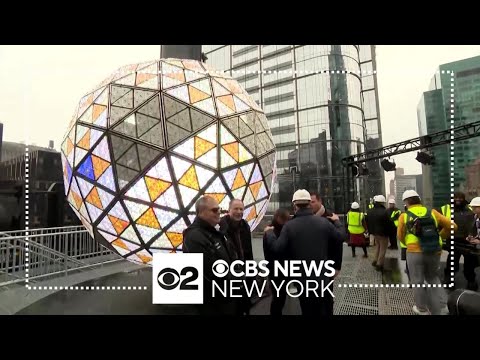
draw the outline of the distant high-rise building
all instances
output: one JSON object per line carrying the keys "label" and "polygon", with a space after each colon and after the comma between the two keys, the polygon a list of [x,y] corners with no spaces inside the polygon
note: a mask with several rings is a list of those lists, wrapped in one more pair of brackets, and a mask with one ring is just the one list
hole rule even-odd
{"label": "distant high-rise building", "polygon": [[[302,187],[319,192],[324,198],[326,205],[341,213],[344,209],[346,192],[343,167],[341,161],[344,157],[382,146],[376,74],[375,47],[371,45],[204,45],[202,50],[208,58],[207,63],[219,70],[224,70],[239,82],[264,110],[267,116],[277,149],[277,185],[274,189],[268,211],[281,207],[290,207],[293,189]],[[350,188],[350,197],[365,203],[370,198],[385,191],[383,171],[378,160],[368,164],[369,176],[356,181],[356,189]]]}
{"label": "distant high-rise building", "polygon": [[[417,109],[419,132],[421,136],[450,128],[451,122],[451,102],[455,103],[453,115],[454,127],[480,120],[480,56],[475,57],[441,65],[432,79],[429,91],[423,93]],[[450,202],[451,193],[450,144],[434,148],[432,152],[435,158],[434,165],[422,165],[424,197],[425,205],[438,207]],[[454,189],[468,192],[469,170],[478,158],[480,139],[478,137],[454,143]],[[454,82],[451,81],[451,70],[454,74]]]}

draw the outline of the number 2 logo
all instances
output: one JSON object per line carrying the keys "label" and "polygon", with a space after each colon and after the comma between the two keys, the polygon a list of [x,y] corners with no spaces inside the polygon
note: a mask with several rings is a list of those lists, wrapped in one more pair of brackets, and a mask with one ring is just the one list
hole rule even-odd
{"label": "number 2 logo", "polygon": [[[182,269],[180,275],[174,268],[165,268],[158,273],[157,280],[159,286],[166,290],[172,290],[176,288],[180,284],[179,290],[198,290],[198,285],[192,284],[198,277],[198,270],[194,267],[189,266]],[[189,274],[191,276],[184,277]],[[183,277],[183,279],[180,278]]]}

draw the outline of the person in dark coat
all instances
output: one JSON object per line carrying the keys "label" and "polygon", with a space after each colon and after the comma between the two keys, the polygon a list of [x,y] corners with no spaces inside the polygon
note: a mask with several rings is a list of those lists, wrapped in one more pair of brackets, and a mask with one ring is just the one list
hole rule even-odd
{"label": "person in dark coat", "polygon": [[333,212],[325,208],[322,197],[317,193],[316,192],[312,192],[310,193],[311,197],[311,207],[314,214],[325,218],[328,219],[333,215]]}
{"label": "person in dark coat", "polygon": [[237,254],[237,258],[244,261],[247,260],[253,260],[252,239],[250,225],[243,219],[244,209],[243,201],[238,199],[234,199],[230,202],[228,214],[222,217],[220,221],[220,230],[233,244]]}
{"label": "person in dark coat", "polygon": [[275,253],[269,245],[277,240],[285,223],[289,220],[290,216],[289,211],[283,208],[279,208],[275,213],[272,221],[266,229],[263,238],[264,259],[268,261],[269,276],[270,280],[274,282],[278,290],[278,297],[276,288],[272,285],[271,287],[272,299],[270,310],[270,314],[274,316],[282,315],[282,311],[285,304],[287,294],[285,286],[279,287],[283,280],[285,285],[287,282],[287,278],[282,274],[278,274],[278,276],[274,276],[274,262],[277,261],[283,262],[285,260],[284,256]]}
{"label": "person in dark coat", "polygon": [[[308,191],[301,189],[296,191],[293,197],[293,201],[296,211],[294,218],[285,224],[278,239],[269,244],[274,252],[285,255],[288,260],[304,260],[309,264],[312,260],[318,264],[321,261],[333,260],[336,276],[341,269],[343,246],[346,232],[337,215],[333,214],[329,221],[323,217],[315,216],[310,205],[311,199]],[[303,291],[299,298],[302,311],[302,315],[325,316],[333,315],[333,297],[327,290],[322,296],[316,297],[311,294],[307,297],[306,291]],[[332,279],[327,277],[322,273],[318,278],[313,272],[308,276],[302,268],[302,276],[298,279],[302,284],[305,290],[307,280],[314,280],[320,284],[323,279],[326,287]]]}
{"label": "person in dark coat", "polygon": [[369,232],[374,235],[376,246],[376,252],[372,264],[376,269],[378,271],[383,271],[385,256],[389,241],[389,236],[394,228],[394,224],[389,215],[385,207],[386,200],[383,195],[377,195],[374,199],[374,207],[368,210],[367,213],[366,221]]}
{"label": "person in dark coat", "polygon": [[454,246],[453,257],[451,250],[451,238],[448,236],[446,243],[446,249],[449,253],[444,271],[444,284],[451,284],[451,267],[453,266],[454,270],[453,271],[454,273],[458,272],[460,265],[460,258],[464,256],[464,276],[468,283],[466,288],[475,292],[478,288],[476,281],[475,267],[478,266],[478,258],[476,255],[472,255],[470,251],[471,246],[467,238],[475,221],[475,213],[469,208],[468,203],[465,198],[465,194],[461,192],[456,192],[454,195],[454,219],[455,223],[458,227],[454,234]]}
{"label": "person in dark coat", "polygon": [[[211,268],[214,262],[220,259],[226,261],[229,265],[237,258],[233,247],[228,244],[228,241],[222,233],[216,230],[215,226],[219,224],[220,220],[220,209],[217,201],[213,197],[205,196],[199,199],[195,205],[197,215],[194,221],[183,233],[183,253],[202,253],[204,256],[204,304],[196,306],[200,315],[238,315],[239,311],[239,303],[238,298],[233,298],[223,297],[219,294],[214,297],[212,295],[212,280],[216,279]],[[230,272],[225,279],[232,280]]]}
{"label": "person in dark coat", "polygon": [[[244,207],[242,200],[236,199],[232,199],[229,205],[229,213],[220,219],[220,231],[234,247],[237,259],[244,261],[249,260],[253,260],[253,256],[251,230],[249,224],[243,219]],[[245,291],[240,301],[241,301],[243,305],[239,311],[243,314],[249,314],[252,302]],[[254,280],[253,278],[246,278],[249,287],[251,286]]]}

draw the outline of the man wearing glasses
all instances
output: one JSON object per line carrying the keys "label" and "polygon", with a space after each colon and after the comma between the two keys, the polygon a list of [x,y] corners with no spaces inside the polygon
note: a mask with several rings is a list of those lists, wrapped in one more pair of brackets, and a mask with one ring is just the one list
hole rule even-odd
{"label": "man wearing glasses", "polygon": [[216,279],[212,270],[212,266],[216,260],[223,260],[230,264],[236,259],[235,251],[222,233],[216,230],[215,226],[219,225],[220,219],[220,210],[218,202],[212,197],[207,196],[203,196],[195,204],[196,216],[195,221],[183,232],[183,249],[184,253],[204,253],[204,304],[199,307],[200,314],[205,315],[236,315],[239,311],[239,302],[237,298],[226,298],[219,295],[212,297],[212,280]]}

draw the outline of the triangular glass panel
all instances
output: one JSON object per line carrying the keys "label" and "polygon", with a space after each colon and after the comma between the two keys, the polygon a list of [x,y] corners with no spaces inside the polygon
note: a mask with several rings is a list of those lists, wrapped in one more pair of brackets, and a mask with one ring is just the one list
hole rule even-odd
{"label": "triangular glass panel", "polygon": [[235,136],[240,137],[238,122],[238,117],[236,117],[232,118],[226,119],[222,121],[223,125],[227,127]]}
{"label": "triangular glass panel", "polygon": [[191,132],[192,130],[189,109],[185,109],[169,118],[168,119],[167,121],[178,126],[187,131]]}
{"label": "triangular glass panel", "polygon": [[205,191],[207,193],[225,193],[226,191],[222,182],[220,178],[218,176],[214,181]]}
{"label": "triangular glass panel", "polygon": [[115,85],[111,87],[111,103],[114,104],[121,98],[131,91],[132,91],[131,88],[127,87],[124,87],[116,86]]}
{"label": "triangular glass panel", "polygon": [[140,137],[150,130],[151,128],[159,123],[159,120],[156,119],[152,117],[150,117],[140,113],[136,113],[136,123],[138,136]]}
{"label": "triangular glass panel", "polygon": [[122,227],[124,228],[128,225],[129,221],[129,220],[120,202],[118,200],[113,207],[109,212],[109,216],[114,217],[119,220],[123,222]]}
{"label": "triangular glass panel", "polygon": [[131,109],[114,106],[111,107],[110,122],[110,126],[112,126],[125,117],[131,110]]}
{"label": "triangular glass panel", "polygon": [[178,101],[167,96],[163,96],[164,101],[164,105],[166,118],[168,119],[179,112],[187,108],[188,107],[184,104],[183,104]]}
{"label": "triangular glass panel", "polygon": [[235,199],[239,199],[243,201],[243,197],[245,190],[246,187],[242,187],[233,191],[232,192],[233,198]]}
{"label": "triangular glass panel", "polygon": [[221,152],[221,167],[224,168],[233,165],[237,164],[237,163],[222,147]]}
{"label": "triangular glass panel", "polygon": [[251,164],[244,165],[240,168],[246,181],[249,181],[250,175],[254,166],[254,163],[249,163]]}
{"label": "triangular glass panel", "polygon": [[138,175],[138,172],[136,171],[117,164],[116,166],[117,174],[119,189],[123,189],[134,177]]}
{"label": "triangular glass panel", "polygon": [[[216,121],[215,118],[213,118],[198,111],[192,108],[191,107],[190,111],[193,130],[194,132],[206,126],[207,125]],[[215,130],[216,132],[216,127]]]}
{"label": "triangular glass panel", "polygon": [[228,187],[231,189],[235,180],[238,170],[237,168],[230,170],[223,173],[223,176],[226,181]]}
{"label": "triangular glass panel", "polygon": [[137,136],[136,129],[135,114],[131,114],[124,120],[114,127],[113,131],[114,130],[121,133],[131,137],[136,138]]}
{"label": "triangular glass panel", "polygon": [[102,210],[99,209],[92,205],[88,203],[86,203],[87,208],[91,218],[92,222],[95,222],[102,214]]}
{"label": "triangular glass panel", "polygon": [[197,159],[197,161],[209,166],[212,167],[216,168],[217,166],[217,148],[215,148],[211,150]]}
{"label": "triangular glass panel", "polygon": [[178,214],[173,212],[156,208],[154,208],[154,211],[160,225],[163,228],[167,227],[177,216],[178,218]]}
{"label": "triangular glass panel", "polygon": [[146,90],[134,89],[134,105],[135,109],[137,107],[148,99],[156,93],[155,91]]}
{"label": "triangular glass panel", "polygon": [[181,194],[182,200],[184,207],[188,207],[189,205],[192,201],[198,194],[198,191],[182,185],[179,185],[179,189]]}
{"label": "triangular glass panel", "polygon": [[169,146],[175,145],[177,143],[185,139],[189,136],[190,136],[191,132],[185,130],[179,127],[168,122],[167,123],[167,128],[168,142]]}
{"label": "triangular glass panel", "polygon": [[169,229],[168,227],[168,232],[172,232],[183,233],[183,232],[187,227],[187,226],[183,218],[181,218],[175,222]]}
{"label": "triangular glass panel", "polygon": [[137,112],[154,118],[159,119],[161,118],[160,113],[160,107],[159,96],[156,96],[153,98],[147,103],[137,110]]}
{"label": "triangular glass panel", "polygon": [[133,109],[133,91],[132,89],[128,89],[130,90],[124,95],[114,102],[111,103],[113,104],[111,105],[120,107],[125,108]]}
{"label": "triangular glass panel", "polygon": [[91,180],[95,180],[94,170],[92,162],[91,156],[89,156],[85,158],[85,159],[82,163],[77,170],[78,172]]}
{"label": "triangular glass panel", "polygon": [[84,200],[94,186],[94,185],[86,181],[81,178],[77,177],[77,179],[78,185],[81,191],[82,197]]}
{"label": "triangular glass panel", "polygon": [[203,188],[214,175],[215,174],[211,171],[197,165],[195,165],[196,172],[200,188]]}
{"label": "triangular glass panel", "polygon": [[110,165],[107,169],[100,177],[97,181],[100,184],[108,188],[113,191],[116,191],[115,182],[113,174],[112,168]]}
{"label": "triangular glass panel", "polygon": [[144,178],[140,178],[134,185],[134,186],[129,189],[125,194],[125,195],[136,199],[140,199],[148,202],[150,199],[147,188],[145,183]]}
{"label": "triangular glass panel", "polygon": [[110,151],[108,145],[107,137],[105,136],[100,142],[93,150],[93,154],[100,157],[109,162],[111,161],[110,158]]}
{"label": "triangular glass panel", "polygon": [[148,171],[146,175],[155,178],[163,180],[170,182],[172,181],[169,170],[166,158],[165,157],[160,160]]}
{"label": "triangular glass panel", "polygon": [[127,208],[133,220],[136,221],[148,208],[148,206],[146,205],[135,202],[128,200],[123,200],[123,201]]}
{"label": "triangular glass panel", "polygon": [[174,148],[173,151],[179,154],[183,155],[192,159],[194,159],[194,138],[191,138]]}
{"label": "triangular glass panel", "polygon": [[195,103],[193,106],[206,112],[214,116],[216,116],[216,113],[214,105],[212,98],[209,98]]}
{"label": "triangular glass panel", "polygon": [[133,170],[140,171],[139,156],[137,150],[137,146],[134,144],[116,161],[117,165],[121,165],[129,168]]}
{"label": "triangular glass panel", "polygon": [[160,232],[160,230],[153,228],[141,225],[136,225],[137,228],[145,244],[146,243],[149,241]]}
{"label": "triangular glass panel", "polygon": [[171,187],[166,191],[156,200],[155,201],[156,204],[176,210],[180,209],[179,208],[177,197],[175,190],[173,186],[169,186]]}
{"label": "triangular glass panel", "polygon": [[160,150],[158,150],[139,144],[137,144],[140,163],[140,170],[142,171],[157,157],[162,153]]}
{"label": "triangular glass panel", "polygon": [[130,225],[122,232],[120,236],[123,238],[132,242],[140,245],[141,243],[132,225]]}
{"label": "triangular glass panel", "polygon": [[164,139],[162,123],[158,123],[158,124],[154,126],[144,134],[140,136],[140,139],[163,148],[165,147],[164,143]]}
{"label": "triangular glass panel", "polygon": [[174,156],[171,157],[172,162],[174,165],[174,171],[176,179],[179,180],[192,165],[191,163]]}

